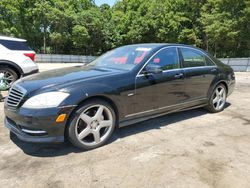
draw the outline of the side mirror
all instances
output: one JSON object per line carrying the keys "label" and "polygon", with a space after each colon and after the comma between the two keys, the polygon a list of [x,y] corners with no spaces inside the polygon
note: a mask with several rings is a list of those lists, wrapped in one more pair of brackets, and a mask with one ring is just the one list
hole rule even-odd
{"label": "side mirror", "polygon": [[162,73],[162,71],[161,66],[154,64],[148,64],[145,69],[144,73],[147,74],[151,73],[152,74],[158,74]]}

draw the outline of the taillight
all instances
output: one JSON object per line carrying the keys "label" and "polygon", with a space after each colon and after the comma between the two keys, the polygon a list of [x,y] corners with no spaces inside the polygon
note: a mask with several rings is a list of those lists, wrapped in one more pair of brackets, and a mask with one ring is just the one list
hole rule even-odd
{"label": "taillight", "polygon": [[28,57],[33,61],[35,61],[35,53],[24,53],[24,55]]}

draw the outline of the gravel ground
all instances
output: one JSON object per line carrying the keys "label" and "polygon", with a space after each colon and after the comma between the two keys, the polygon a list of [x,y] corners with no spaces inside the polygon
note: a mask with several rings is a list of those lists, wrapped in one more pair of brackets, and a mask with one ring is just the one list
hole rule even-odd
{"label": "gravel ground", "polygon": [[[73,147],[69,143],[57,144],[31,144],[20,141],[14,136],[10,136],[9,131],[3,126],[3,103],[0,104],[0,187],[67,187],[71,186],[78,187],[172,187],[225,187],[229,188],[242,187],[250,188],[250,73],[236,73],[237,83],[234,93],[228,99],[227,108],[219,114],[211,114],[202,109],[194,110],[172,114],[119,129],[108,144],[103,147],[91,151],[83,152]],[[50,69],[62,65],[58,64]]]}

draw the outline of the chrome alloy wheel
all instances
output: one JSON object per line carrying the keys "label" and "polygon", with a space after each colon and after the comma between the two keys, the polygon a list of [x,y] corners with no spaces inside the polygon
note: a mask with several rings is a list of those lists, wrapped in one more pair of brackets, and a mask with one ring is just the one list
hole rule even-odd
{"label": "chrome alloy wheel", "polygon": [[214,108],[219,111],[219,110],[223,109],[224,106],[226,102],[226,91],[224,87],[221,86],[217,87],[214,93],[213,98],[213,102],[212,100]]}
{"label": "chrome alloy wheel", "polygon": [[80,115],[76,123],[75,129],[75,133],[77,137],[78,140],[82,143],[87,146],[94,146],[100,143],[106,139],[109,135],[112,130],[112,126],[114,122],[113,119],[112,113],[109,108],[103,105],[92,105],[83,111]]}

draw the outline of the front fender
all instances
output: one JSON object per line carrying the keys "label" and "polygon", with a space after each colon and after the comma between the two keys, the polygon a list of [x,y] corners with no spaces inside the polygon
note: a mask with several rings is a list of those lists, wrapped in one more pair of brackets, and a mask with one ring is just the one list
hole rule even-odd
{"label": "front fender", "polygon": [[119,116],[122,115],[123,110],[122,105],[123,107],[121,100],[121,96],[119,91],[113,87],[112,87],[102,84],[95,83],[97,84],[90,83],[92,84],[88,84],[81,86],[74,86],[67,90],[64,91],[70,93],[70,96],[60,105],[63,106],[78,105],[84,101],[88,99],[90,99],[94,97],[99,97],[106,98],[110,100],[115,104],[117,109],[119,113]]}

